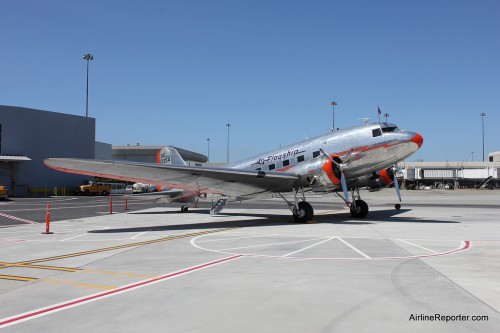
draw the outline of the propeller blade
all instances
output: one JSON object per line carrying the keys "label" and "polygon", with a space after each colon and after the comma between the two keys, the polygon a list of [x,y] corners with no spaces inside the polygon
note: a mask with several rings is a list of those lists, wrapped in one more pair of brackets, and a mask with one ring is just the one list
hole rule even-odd
{"label": "propeller blade", "polygon": [[344,194],[344,198],[346,202],[346,203],[349,207],[350,202],[349,199],[349,195],[347,186],[345,176],[343,170],[341,173],[341,181],[342,189]]}
{"label": "propeller blade", "polygon": [[[320,147],[320,152],[333,163],[338,166],[341,171],[341,184],[344,196],[344,199],[347,205],[350,206],[349,196],[348,189],[346,181],[344,172],[345,164],[341,165],[322,149]],[[350,152],[348,155],[349,156]]]}
{"label": "propeller blade", "polygon": [[199,199],[201,194],[200,193],[199,191],[198,194],[196,198],[196,201],[194,205],[194,208],[197,208],[198,206]]}
{"label": "propeller blade", "polygon": [[399,186],[398,181],[396,176],[394,176],[394,186],[396,190],[397,194],[398,197],[400,202],[401,202],[401,195]]}
{"label": "propeller blade", "polygon": [[333,163],[340,168],[340,164],[336,161],[328,154],[322,149],[320,147],[320,152]]}

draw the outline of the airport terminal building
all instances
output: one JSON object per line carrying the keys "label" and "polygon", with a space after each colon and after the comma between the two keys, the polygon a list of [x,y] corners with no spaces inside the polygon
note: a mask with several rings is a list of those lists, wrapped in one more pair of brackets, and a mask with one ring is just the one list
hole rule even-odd
{"label": "airport terminal building", "polygon": [[[88,176],[76,175],[55,171],[45,166],[43,162],[46,158],[53,157],[84,158],[83,159],[125,160],[143,162],[155,162],[156,153],[164,146],[145,147],[139,146],[114,148],[109,144],[95,141],[96,119],[87,117],[20,107],[6,106],[0,106],[0,185],[7,186],[10,196],[22,196],[33,195],[42,189],[50,189],[51,194],[54,187],[71,189],[76,185],[89,178]],[[183,149],[177,148],[182,157],[187,161],[194,163],[207,162],[207,157],[203,155]]]}

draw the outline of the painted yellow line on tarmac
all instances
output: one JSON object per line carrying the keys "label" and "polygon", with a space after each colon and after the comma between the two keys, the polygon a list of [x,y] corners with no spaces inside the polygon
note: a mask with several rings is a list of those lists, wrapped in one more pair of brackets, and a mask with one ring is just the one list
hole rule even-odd
{"label": "painted yellow line on tarmac", "polygon": [[51,279],[45,279],[41,281],[49,284],[57,284],[68,285],[74,287],[78,287],[90,289],[108,290],[112,290],[118,288],[118,286],[110,285],[102,285],[91,283],[77,282],[65,280]]}
{"label": "painted yellow line on tarmac", "polygon": [[80,271],[84,273],[95,274],[104,275],[108,275],[116,277],[127,277],[144,279],[157,277],[156,275],[148,274],[139,274],[131,272],[126,272],[108,271],[100,269],[84,269]]}
{"label": "painted yellow line on tarmac", "polygon": [[16,263],[12,263],[0,262],[0,270],[1,268],[14,267],[19,267],[30,268],[39,269],[54,270],[61,271],[74,272],[79,271],[82,269],[76,268],[61,267],[53,266],[39,265],[35,265]]}
{"label": "painted yellow line on tarmac", "polygon": [[11,280],[20,281],[24,281],[28,282],[38,280],[37,278],[25,277],[16,276],[4,275],[0,275],[0,279]]}

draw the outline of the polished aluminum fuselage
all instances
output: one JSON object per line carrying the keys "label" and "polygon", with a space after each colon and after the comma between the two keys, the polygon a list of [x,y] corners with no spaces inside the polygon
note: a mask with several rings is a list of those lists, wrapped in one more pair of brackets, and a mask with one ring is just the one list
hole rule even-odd
{"label": "polished aluminum fuselage", "polygon": [[[319,153],[320,148],[329,154],[337,156],[347,164],[345,175],[348,182],[357,187],[366,186],[365,181],[369,176],[391,166],[408,157],[418,150],[421,144],[421,136],[414,132],[397,130],[393,131],[381,131],[391,128],[397,128],[395,124],[377,124],[364,125],[335,131],[262,154],[231,164],[230,168],[261,170],[265,172],[274,172],[278,171],[297,174],[302,177],[297,186],[307,186],[311,181],[309,176],[320,175],[322,168],[326,161],[326,157]],[[420,142],[414,138],[420,137]],[[331,184],[335,189],[335,184]]]}

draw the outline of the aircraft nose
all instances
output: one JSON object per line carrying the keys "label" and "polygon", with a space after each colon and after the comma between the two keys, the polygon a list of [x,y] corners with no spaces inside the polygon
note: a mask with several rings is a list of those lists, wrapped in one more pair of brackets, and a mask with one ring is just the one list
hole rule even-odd
{"label": "aircraft nose", "polygon": [[415,134],[411,140],[410,141],[415,143],[416,145],[417,143],[418,149],[422,146],[423,142],[423,138],[420,134],[416,133]]}

